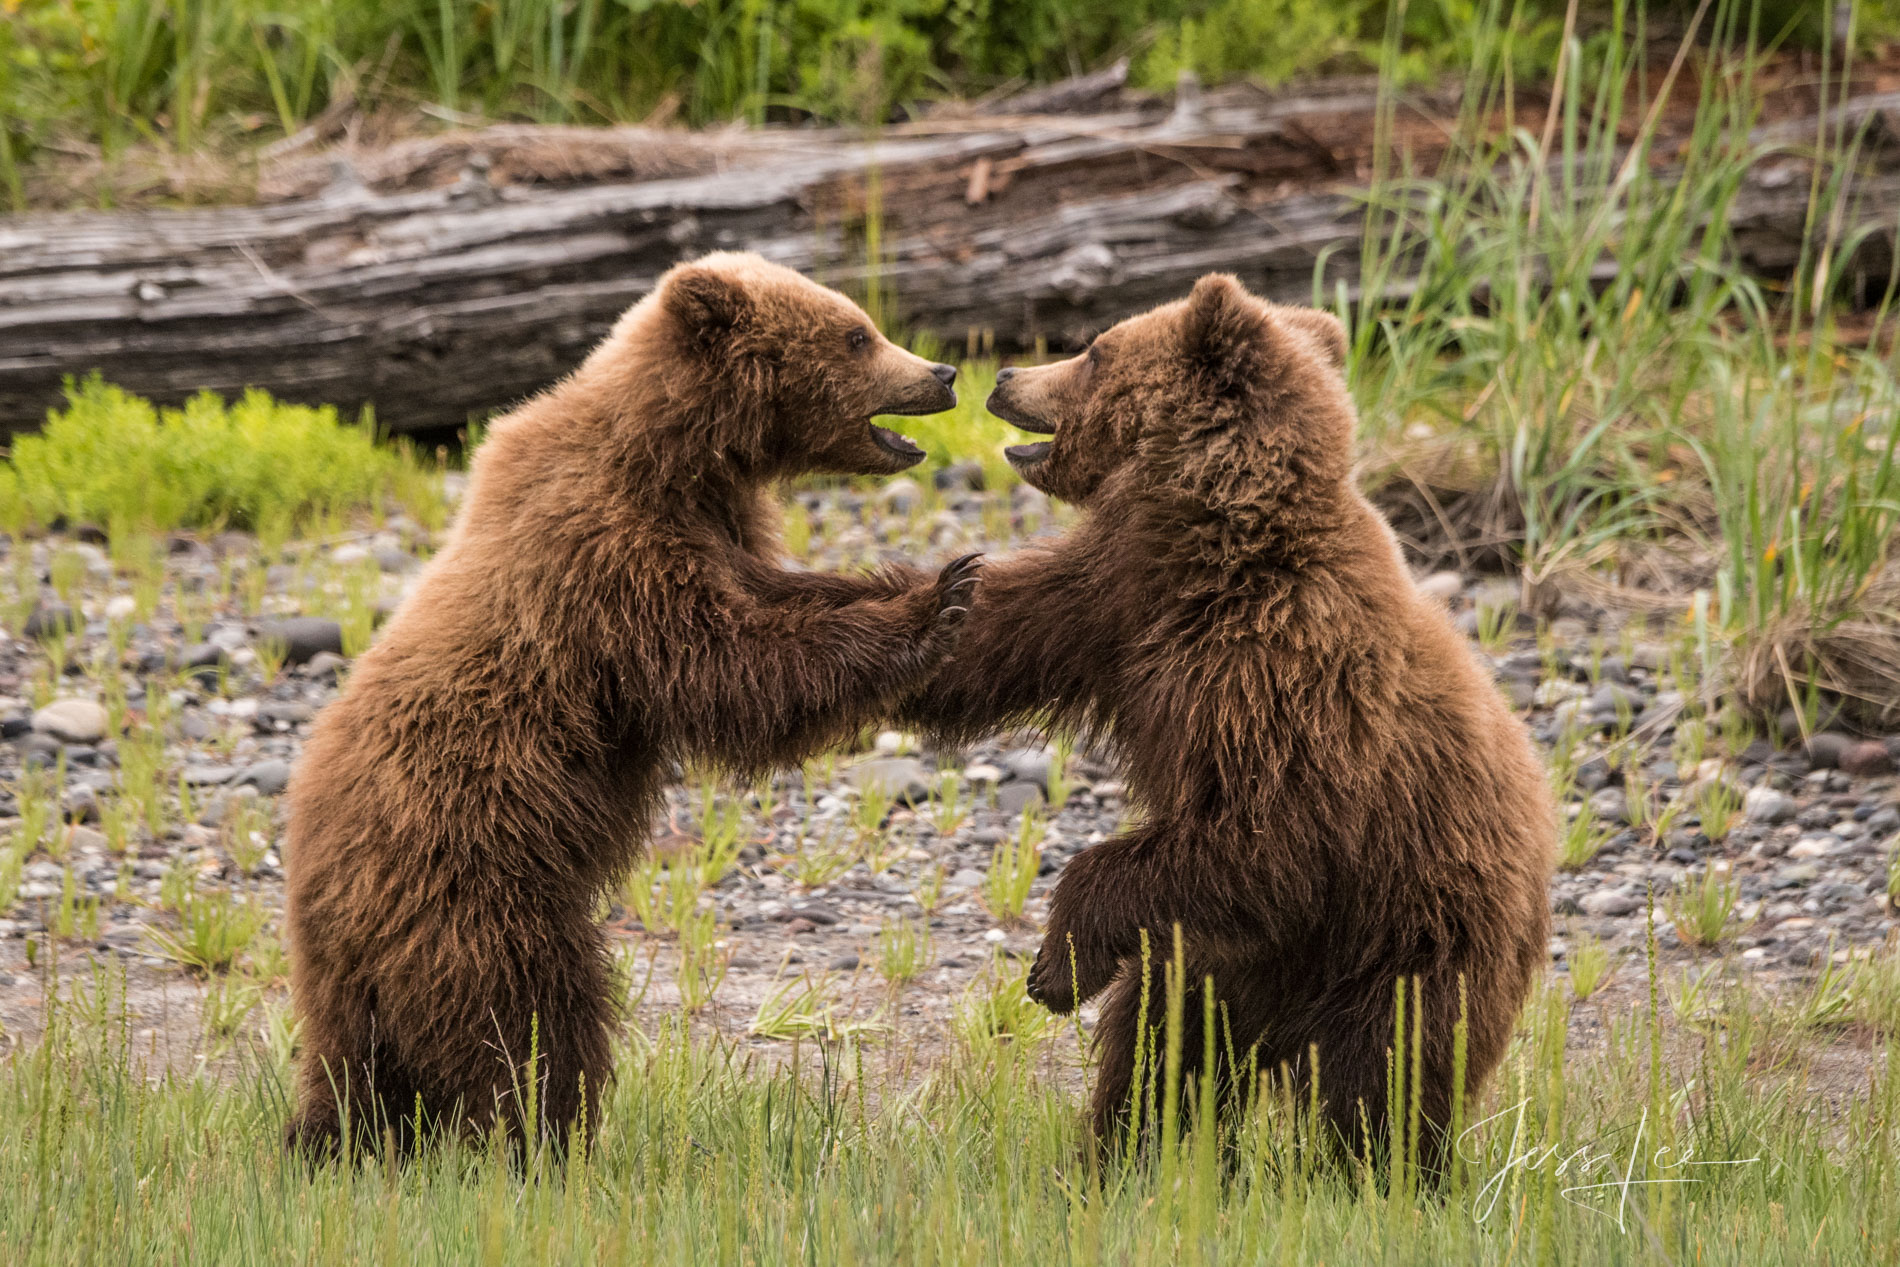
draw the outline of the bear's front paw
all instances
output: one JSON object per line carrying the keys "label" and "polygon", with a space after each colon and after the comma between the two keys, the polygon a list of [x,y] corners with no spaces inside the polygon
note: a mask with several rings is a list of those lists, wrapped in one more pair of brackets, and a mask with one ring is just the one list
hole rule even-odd
{"label": "bear's front paw", "polygon": [[936,602],[935,618],[939,629],[950,629],[961,623],[968,613],[975,594],[982,557],[981,553],[972,553],[952,561],[941,570],[933,586]]}
{"label": "bear's front paw", "polygon": [[1112,967],[1104,978],[1101,972],[1093,970],[1088,957],[1080,952],[1073,954],[1070,938],[1064,934],[1052,932],[1046,935],[1026,980],[1026,992],[1030,998],[1058,1014],[1067,1013],[1104,987],[1113,974]]}

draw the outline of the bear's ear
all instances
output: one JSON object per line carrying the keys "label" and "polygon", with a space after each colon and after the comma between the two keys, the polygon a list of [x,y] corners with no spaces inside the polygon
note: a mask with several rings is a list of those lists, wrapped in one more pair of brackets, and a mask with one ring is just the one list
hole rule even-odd
{"label": "bear's ear", "polygon": [[743,285],[710,267],[687,266],[676,271],[667,282],[662,298],[663,306],[685,330],[703,343],[715,343],[728,333],[745,323],[750,314],[752,302]]}
{"label": "bear's ear", "polygon": [[1188,300],[1183,329],[1183,351],[1189,359],[1223,379],[1246,375],[1265,336],[1265,316],[1262,304],[1248,293],[1231,274],[1208,274],[1197,281]]}
{"label": "bear's ear", "polygon": [[1276,315],[1287,324],[1308,336],[1335,368],[1343,369],[1346,361],[1348,342],[1343,324],[1332,314],[1321,309],[1301,307],[1285,307],[1276,310]]}

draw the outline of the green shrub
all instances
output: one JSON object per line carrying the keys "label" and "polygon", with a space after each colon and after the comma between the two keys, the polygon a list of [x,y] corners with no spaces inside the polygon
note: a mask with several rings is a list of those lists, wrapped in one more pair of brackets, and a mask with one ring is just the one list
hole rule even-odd
{"label": "green shrub", "polygon": [[371,426],[342,423],[335,409],[286,405],[255,389],[231,405],[207,391],[177,409],[161,409],[94,376],[67,387],[67,407],[53,412],[41,432],[16,438],[10,459],[0,470],[0,527],[82,520],[120,529],[237,528],[295,531],[328,517],[399,500],[427,524],[440,521],[441,509],[430,475],[407,448],[377,444]]}

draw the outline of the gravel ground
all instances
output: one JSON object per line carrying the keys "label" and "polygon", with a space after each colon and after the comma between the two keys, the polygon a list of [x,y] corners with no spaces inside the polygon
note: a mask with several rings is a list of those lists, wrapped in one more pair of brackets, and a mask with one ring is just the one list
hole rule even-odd
{"label": "gravel ground", "polygon": [[[337,692],[350,648],[400,596],[433,543],[418,525],[394,518],[375,531],[285,547],[266,564],[257,541],[240,533],[171,538],[145,588],[115,572],[96,532],[85,529],[7,546],[20,637],[0,638],[0,841],[33,831],[56,792],[59,808],[20,867],[12,898],[0,876],[0,1030],[12,1041],[38,1032],[53,971],[70,980],[92,964],[122,965],[136,1033],[171,1064],[219,1058],[237,1041],[284,1034],[283,956],[274,916],[282,901],[280,793],[316,714]],[[1894,930],[1887,879],[1900,822],[1900,738],[1821,732],[1781,745],[1699,717],[1684,692],[1694,649],[1582,605],[1537,631],[1518,628],[1514,584],[1441,572],[1420,580],[1483,645],[1503,689],[1569,781],[1576,863],[1552,882],[1554,969],[1565,973],[1580,946],[1641,962],[1653,891],[1660,958],[1671,971],[1719,963],[1772,984],[1810,981],[1825,962],[1868,953]],[[957,755],[919,751],[909,737],[886,731],[863,751],[783,774],[770,788],[729,790],[740,807],[737,864],[697,900],[715,918],[699,957],[719,984],[698,1019],[748,1043],[784,1047],[793,1035],[864,1024],[903,1038],[941,1034],[971,984],[1034,952],[1046,896],[1068,858],[1115,830],[1124,802],[1112,759],[1057,750],[1034,735],[1004,735]],[[892,480],[870,498],[839,488],[798,493],[815,567],[996,549],[1060,523],[1033,491],[982,492],[978,470],[953,468],[932,487]],[[222,893],[261,904],[274,918],[238,955],[236,976],[201,978],[177,961],[181,906],[213,912]],[[680,937],[644,930],[621,893],[604,916],[622,947],[640,1019],[679,1007]],[[986,880],[999,847],[1022,838],[1025,808],[1042,827],[1039,870],[1019,919],[998,921]],[[656,831],[656,858],[701,848],[701,794],[681,786]],[[1573,1042],[1600,1041],[1603,1011],[1640,994],[1641,971],[1622,971],[1591,1007],[1573,1009]],[[1689,945],[1673,899],[1684,885],[1714,892],[1716,944]],[[880,939],[889,928],[929,929],[910,981],[893,987],[878,968],[907,954]],[[67,620],[67,672],[51,673],[50,648]],[[149,814],[121,792],[149,777]],[[895,805],[878,829],[860,830],[884,800]],[[849,861],[860,834],[874,858]]]}

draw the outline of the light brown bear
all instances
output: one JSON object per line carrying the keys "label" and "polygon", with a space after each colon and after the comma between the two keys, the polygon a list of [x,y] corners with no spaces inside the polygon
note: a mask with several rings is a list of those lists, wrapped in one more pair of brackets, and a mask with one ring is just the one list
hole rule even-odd
{"label": "light brown bear", "polygon": [[495,424],[474,460],[466,501],[445,547],[319,722],[294,776],[287,867],[293,987],[306,1045],[290,1142],[318,1155],[336,1150],[347,1113],[372,1136],[391,1129],[406,1146],[415,1121],[478,1130],[498,1117],[519,1132],[532,1047],[543,1122],[556,1136],[594,1113],[607,1090],[613,998],[595,901],[638,855],[672,763],[693,758],[750,773],[793,762],[855,731],[921,685],[947,652],[975,580],[970,558],[931,576],[898,567],[865,577],[784,570],[770,483],[805,471],[894,474],[924,456],[907,438],[871,423],[873,415],[935,412],[954,404],[953,371],[894,347],[847,298],[753,255],[719,254],[673,269],[569,378]]}
{"label": "light brown bear", "polygon": [[1474,1087],[1496,1066],[1545,955],[1554,824],[1547,789],[1526,733],[1441,609],[1416,593],[1390,530],[1352,483],[1354,411],[1343,379],[1344,333],[1329,314],[1262,303],[1229,276],[1207,276],[1187,298],[1114,326],[1074,359],[1001,374],[989,406],[1002,418],[1054,438],[1005,450],[1029,484],[1087,508],[1083,521],[1057,543],[993,562],[951,662],[903,715],[958,743],[1009,723],[1048,721],[1109,737],[1125,762],[1134,825],[1070,861],[1056,888],[1029,992],[1060,1013],[1104,992],[1093,1119],[1108,1141],[1129,1108],[1141,990],[1137,963],[1144,931],[1160,964],[1179,924],[1187,953],[1186,1062],[1191,1074],[1202,1054],[1200,982],[1211,973],[1222,1013],[1219,1080],[1232,1093],[1228,1051],[1307,1077],[1316,1048],[1321,1092],[1340,1134],[1355,1143],[1386,1137],[1386,1053],[1393,1037],[1395,983],[1417,977],[1424,996],[1422,1111],[1430,1154],[1453,1101],[1453,1042],[1463,986],[1469,1004],[1468,1086]]}

